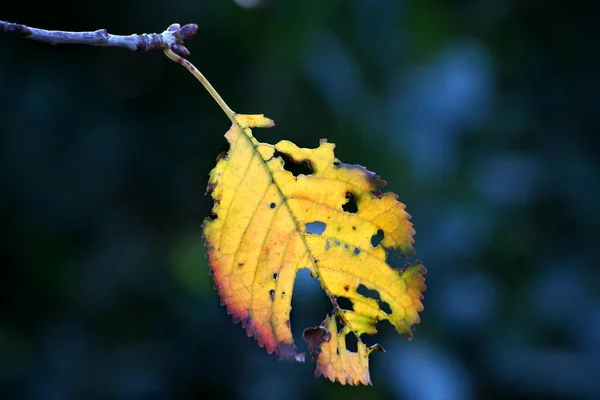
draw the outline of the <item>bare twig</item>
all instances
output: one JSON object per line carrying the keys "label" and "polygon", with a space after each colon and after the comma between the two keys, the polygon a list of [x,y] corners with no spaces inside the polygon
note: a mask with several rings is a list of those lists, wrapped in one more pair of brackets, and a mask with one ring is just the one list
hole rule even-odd
{"label": "bare twig", "polygon": [[184,41],[194,36],[198,28],[197,24],[187,24],[182,27],[176,23],[171,25],[161,33],[122,35],[109,34],[105,28],[91,32],[75,32],[48,30],[29,27],[25,25],[7,22],[0,20],[0,32],[11,34],[22,38],[54,44],[80,44],[107,47],[118,47],[136,51],[146,51],[160,49],[168,49],[183,57],[190,55],[188,50],[184,45]]}

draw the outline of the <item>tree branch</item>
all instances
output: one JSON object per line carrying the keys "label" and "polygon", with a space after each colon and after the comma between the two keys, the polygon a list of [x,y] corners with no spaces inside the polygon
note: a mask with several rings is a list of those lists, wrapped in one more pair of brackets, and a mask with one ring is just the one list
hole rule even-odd
{"label": "tree branch", "polygon": [[122,35],[109,34],[106,29],[101,29],[91,32],[74,32],[50,30],[29,27],[25,25],[7,22],[0,20],[0,32],[32,40],[54,44],[81,44],[95,46],[124,48],[133,51],[147,51],[159,49],[168,49],[183,57],[190,55],[188,50],[184,45],[184,41],[193,37],[198,29],[197,24],[187,24],[182,27],[176,23],[171,25],[161,33]]}

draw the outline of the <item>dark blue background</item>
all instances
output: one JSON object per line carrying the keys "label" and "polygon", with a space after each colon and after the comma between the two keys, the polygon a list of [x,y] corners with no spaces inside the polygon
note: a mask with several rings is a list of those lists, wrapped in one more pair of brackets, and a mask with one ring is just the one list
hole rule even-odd
{"label": "dark blue background", "polygon": [[[600,9],[596,3],[519,0],[498,1],[321,1],[268,1],[263,7],[248,9],[224,0],[11,2],[0,7],[0,19],[51,29],[74,30],[108,29],[112,33],[157,32],[174,22],[199,24],[198,37],[188,42],[192,60],[236,112],[263,113],[277,121],[277,128],[254,132],[259,140],[272,143],[285,138],[305,147],[316,147],[321,137],[337,144],[336,154],[343,162],[363,164],[383,177],[414,217],[417,255],[428,268],[425,310],[412,343],[385,328],[377,339],[388,351],[371,356],[373,388],[342,387],[311,376],[314,365],[280,362],[260,349],[221,308],[206,263],[200,224],[210,212],[210,198],[204,195],[208,174],[226,143],[227,118],[190,74],[158,52],[139,54],[119,49],[48,45],[0,35],[0,214],[2,266],[0,280],[0,398],[12,399],[166,399],[218,397],[248,399],[356,398],[441,399],[600,399],[600,304],[597,250],[600,244],[600,171],[597,133],[600,122]],[[299,335],[304,327],[317,325],[331,308],[317,284],[303,270],[296,283],[291,323],[301,349],[307,350]]]}

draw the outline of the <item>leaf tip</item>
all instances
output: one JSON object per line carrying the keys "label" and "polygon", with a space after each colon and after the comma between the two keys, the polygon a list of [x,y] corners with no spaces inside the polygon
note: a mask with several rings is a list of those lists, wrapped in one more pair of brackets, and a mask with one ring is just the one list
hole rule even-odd
{"label": "leaf tip", "polygon": [[279,343],[275,349],[275,353],[276,353],[279,360],[283,360],[299,362],[303,363],[305,360],[305,353],[297,353],[296,348],[293,344]]}
{"label": "leaf tip", "polygon": [[374,351],[377,351],[385,353],[386,352],[384,348],[379,344],[375,344],[369,347],[368,348],[368,352],[369,354]]}

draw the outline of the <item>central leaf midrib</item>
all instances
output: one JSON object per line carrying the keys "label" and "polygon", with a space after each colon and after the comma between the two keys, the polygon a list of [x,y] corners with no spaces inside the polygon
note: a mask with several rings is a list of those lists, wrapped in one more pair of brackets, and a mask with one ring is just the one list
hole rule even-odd
{"label": "central leaf midrib", "polygon": [[[315,258],[305,238],[306,235],[301,230],[299,223],[287,201],[288,200],[275,180],[267,163],[258,149],[258,147],[261,143],[256,140],[253,136],[248,135],[244,129],[248,129],[252,132],[250,128],[243,128],[237,123],[238,128],[240,128],[244,137],[251,146],[264,168],[270,178],[270,184],[274,185],[292,220],[294,224],[295,228],[298,232],[307,251],[310,255],[311,261],[319,277],[320,282],[322,282],[325,287],[323,288],[331,301],[331,292],[322,280],[321,277],[318,264],[315,260]],[[274,148],[276,146],[268,145]]]}
{"label": "central leaf midrib", "polygon": [[[302,231],[296,217],[287,201],[287,198],[281,190],[279,186],[276,182],[272,173],[267,163],[258,149],[258,147],[261,143],[253,137],[251,133],[252,131],[250,127],[244,128],[236,122],[236,124],[246,141],[251,145],[255,154],[260,161],[264,168],[270,178],[270,184],[274,185],[282,200],[285,205],[297,231],[306,249],[310,256],[311,261],[317,273],[322,288],[334,306],[335,306],[332,293],[322,278],[320,273],[318,264],[306,240],[306,236]],[[357,338],[359,343],[362,343],[360,336],[356,335],[355,331],[341,313],[334,313],[341,317],[353,333]],[[271,318],[270,322],[275,339],[277,340],[276,331]],[[250,130],[250,135],[246,133],[245,129]],[[266,144],[274,148],[276,147],[274,145]],[[270,308],[273,309],[273,303]],[[295,275],[294,280],[296,279],[297,275]]]}

